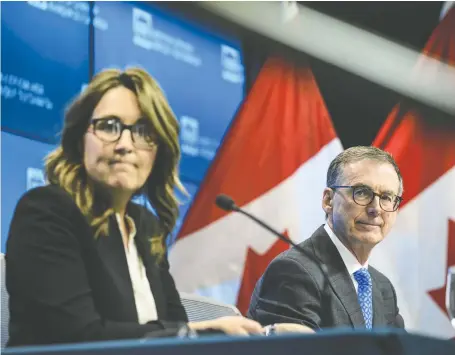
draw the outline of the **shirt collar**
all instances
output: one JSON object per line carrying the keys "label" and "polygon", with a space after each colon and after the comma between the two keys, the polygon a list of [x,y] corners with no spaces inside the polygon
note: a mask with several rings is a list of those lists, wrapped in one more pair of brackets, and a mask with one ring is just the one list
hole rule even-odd
{"label": "shirt collar", "polygon": [[[125,222],[127,225],[128,230],[129,232],[128,239],[129,241],[133,240],[136,236],[137,232],[134,220],[129,216],[129,215],[125,214]],[[119,213],[115,213],[116,219],[118,224],[120,225],[121,217]]]}
{"label": "shirt collar", "polygon": [[324,228],[327,233],[338,251],[350,275],[362,268],[368,268],[368,261],[363,265],[361,265],[354,255],[346,247],[339,239],[334,233],[328,224],[324,224]]}

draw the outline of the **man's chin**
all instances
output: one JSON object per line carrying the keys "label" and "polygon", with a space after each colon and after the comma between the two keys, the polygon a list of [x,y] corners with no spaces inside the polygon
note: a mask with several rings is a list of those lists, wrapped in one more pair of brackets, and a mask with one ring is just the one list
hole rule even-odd
{"label": "man's chin", "polygon": [[375,245],[382,241],[383,239],[382,234],[378,231],[361,231],[363,232],[356,231],[358,232],[354,234],[355,239],[360,243],[364,244]]}

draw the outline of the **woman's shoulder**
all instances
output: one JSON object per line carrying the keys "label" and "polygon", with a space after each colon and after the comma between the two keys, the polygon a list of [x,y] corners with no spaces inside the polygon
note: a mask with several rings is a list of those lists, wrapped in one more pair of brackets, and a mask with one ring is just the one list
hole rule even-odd
{"label": "woman's shoulder", "polygon": [[59,186],[50,184],[51,185],[42,186],[31,189],[24,193],[19,200],[16,209],[15,213],[28,212],[34,210],[44,211],[48,210],[64,214],[67,212],[72,213],[76,210],[78,210],[77,206],[71,197],[69,193]]}
{"label": "woman's shoulder", "polygon": [[[60,245],[63,241],[75,240],[87,234],[89,226],[84,217],[70,195],[64,190],[58,186],[52,185],[48,185],[29,190],[20,198],[13,215],[9,228],[7,244],[7,249],[9,253],[15,250],[21,250],[20,245],[36,245],[46,243],[56,243]],[[71,238],[63,238],[68,235]]]}

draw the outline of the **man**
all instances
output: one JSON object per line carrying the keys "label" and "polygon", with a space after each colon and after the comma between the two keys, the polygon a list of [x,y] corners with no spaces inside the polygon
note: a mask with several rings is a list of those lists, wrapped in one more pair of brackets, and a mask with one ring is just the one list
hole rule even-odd
{"label": "man", "polygon": [[318,228],[311,237],[299,245],[305,253],[293,248],[279,255],[268,267],[254,290],[249,310],[247,315],[265,325],[281,322],[303,324],[315,330],[323,328],[338,327],[364,328],[381,327],[404,327],[403,319],[399,314],[395,290],[388,278],[367,263],[372,249],[386,237],[395,222],[398,208],[403,190],[403,183],[399,169],[391,155],[377,148],[371,147],[353,147],[339,154],[330,164],[327,175],[327,187],[323,190],[322,207],[326,214],[326,224]]}

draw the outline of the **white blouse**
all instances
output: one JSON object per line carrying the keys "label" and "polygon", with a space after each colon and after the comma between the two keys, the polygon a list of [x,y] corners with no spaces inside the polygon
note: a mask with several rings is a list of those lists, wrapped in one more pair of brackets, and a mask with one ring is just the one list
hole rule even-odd
{"label": "white blouse", "polygon": [[[136,308],[138,316],[138,320],[140,324],[144,324],[150,321],[157,320],[158,318],[155,301],[149,281],[146,275],[146,269],[138,253],[134,239],[136,236],[136,229],[134,221],[132,218],[126,215],[125,219],[128,226],[129,233],[128,240],[128,247],[127,249],[124,242],[125,251],[129,272],[132,284]],[[121,220],[121,216],[116,213],[117,222],[120,227]]]}

